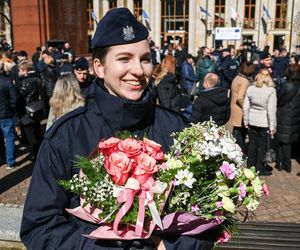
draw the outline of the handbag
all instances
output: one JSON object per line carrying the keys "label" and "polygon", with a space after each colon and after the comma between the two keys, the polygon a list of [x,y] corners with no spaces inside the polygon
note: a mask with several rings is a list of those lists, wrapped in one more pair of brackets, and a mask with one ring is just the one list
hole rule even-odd
{"label": "handbag", "polygon": [[42,120],[44,117],[44,102],[41,100],[36,100],[38,101],[34,101],[27,104],[25,108],[28,116],[33,119],[36,120]]}
{"label": "handbag", "polygon": [[277,155],[274,149],[271,148],[271,136],[272,135],[268,134],[267,147],[267,151],[264,158],[263,159],[263,163],[271,163],[276,162]]}

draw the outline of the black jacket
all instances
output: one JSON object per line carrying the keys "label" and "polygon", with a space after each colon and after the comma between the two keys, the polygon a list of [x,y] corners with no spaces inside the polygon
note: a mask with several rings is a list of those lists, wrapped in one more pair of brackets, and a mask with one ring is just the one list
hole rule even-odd
{"label": "black jacket", "polygon": [[42,73],[42,77],[44,89],[44,94],[47,96],[51,97],[58,77],[58,74],[56,66],[51,64],[52,65],[45,65],[45,66]]}
{"label": "black jacket", "polygon": [[233,80],[238,73],[238,66],[236,61],[230,57],[232,56],[230,55],[229,55],[224,58],[220,66],[219,72],[220,76],[220,86],[224,88],[230,89],[231,88],[231,84]]}
{"label": "black jacket", "polygon": [[280,142],[288,144],[299,141],[300,129],[300,87],[299,83],[294,83],[288,82],[283,84],[278,93],[277,119],[277,137]]}
{"label": "black jacket", "polygon": [[160,105],[162,106],[178,112],[180,111],[180,94],[179,89],[177,83],[176,76],[174,73],[170,73],[168,72],[160,82],[157,87],[158,97]]}
{"label": "black jacket", "polygon": [[228,90],[220,87],[211,89],[207,90],[200,92],[200,93],[194,103],[192,108],[191,121],[193,123],[201,122],[210,120],[210,116],[215,121],[217,125],[224,125],[228,121],[230,114],[230,100],[228,97]]}
{"label": "black jacket", "polygon": [[41,96],[41,93],[42,83],[40,78],[36,76],[35,72],[29,72],[28,75],[20,77],[17,87],[17,90],[23,99],[24,97],[25,103],[26,105],[31,102],[39,100]]}
{"label": "black jacket", "polygon": [[[141,137],[146,133],[148,137],[162,144],[165,153],[174,140],[169,136],[172,132],[181,130],[186,126],[179,116],[175,113],[156,107],[152,103],[148,91],[140,102],[129,101],[113,96],[97,85],[95,89],[95,101],[86,108],[80,108],[61,117],[46,133],[37,158],[32,179],[25,203],[20,235],[22,240],[28,249],[124,249],[116,246],[116,241],[106,241],[92,240],[82,236],[97,228],[94,224],[88,223],[66,213],[65,208],[73,208],[79,206],[79,197],[63,190],[57,183],[57,179],[70,179],[74,174],[78,173],[78,169],[73,167],[74,155],[88,156],[98,144],[101,139],[113,136],[117,130],[128,130]],[[198,250],[203,242],[192,238],[179,237],[175,239],[175,243],[166,242],[167,249],[179,249],[177,244],[193,244]]]}
{"label": "black jacket", "polygon": [[1,74],[0,75],[0,119],[6,119],[11,118],[15,115],[16,111],[16,93],[15,88],[12,82],[11,78],[8,77]]}

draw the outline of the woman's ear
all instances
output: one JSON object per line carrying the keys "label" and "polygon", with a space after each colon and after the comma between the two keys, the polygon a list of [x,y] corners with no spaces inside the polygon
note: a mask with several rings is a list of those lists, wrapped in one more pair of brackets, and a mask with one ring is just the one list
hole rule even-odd
{"label": "woman's ear", "polygon": [[104,66],[100,61],[98,58],[95,58],[93,61],[93,69],[95,73],[99,78],[103,79],[105,74],[104,71]]}

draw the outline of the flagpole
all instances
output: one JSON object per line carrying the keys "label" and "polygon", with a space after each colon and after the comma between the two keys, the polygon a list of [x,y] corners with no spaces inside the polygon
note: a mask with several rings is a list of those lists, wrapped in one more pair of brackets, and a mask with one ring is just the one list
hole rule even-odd
{"label": "flagpole", "polygon": [[259,15],[258,31],[258,40],[257,45],[259,48],[260,40],[260,36],[261,28],[260,30],[261,22],[261,17],[262,19],[261,12],[262,4],[262,0],[260,0]]}
{"label": "flagpole", "polygon": [[289,49],[289,53],[291,53],[292,40],[293,28],[294,24],[293,26],[294,12],[294,0],[293,0],[292,4],[292,8],[291,23],[290,34]]}

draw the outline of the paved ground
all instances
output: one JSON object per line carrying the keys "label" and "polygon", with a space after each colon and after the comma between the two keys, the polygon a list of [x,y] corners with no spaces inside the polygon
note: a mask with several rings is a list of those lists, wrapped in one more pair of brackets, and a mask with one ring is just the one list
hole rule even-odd
{"label": "paved ground", "polygon": [[[263,177],[269,186],[270,192],[270,197],[266,198],[262,198],[261,204],[255,214],[249,216],[249,220],[257,221],[280,222],[285,222],[300,223],[300,177],[296,176],[297,171],[300,171],[299,159],[293,159],[292,170],[290,174],[283,171],[280,172],[276,169],[273,170],[273,174],[271,176]],[[6,165],[2,164],[0,167],[0,206],[8,206],[15,207],[22,206],[24,203],[33,168],[28,152],[25,147],[20,147],[17,152],[18,158],[17,157],[18,166],[13,170],[5,170]],[[300,152],[299,148],[296,149]]]}

